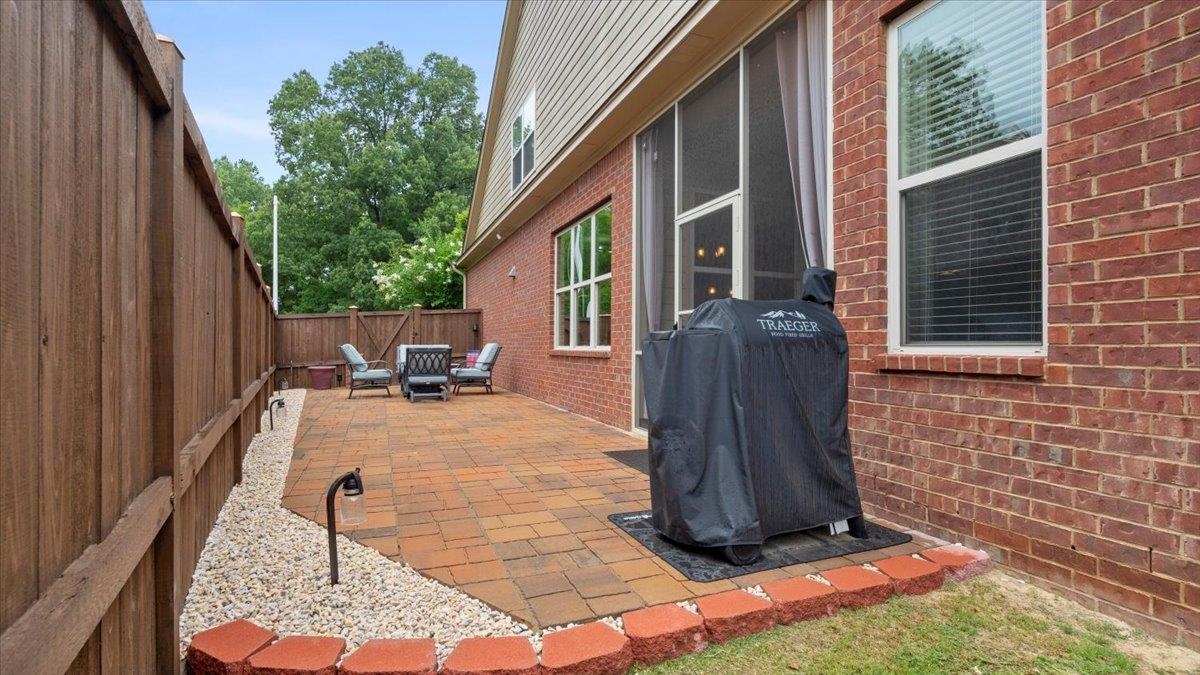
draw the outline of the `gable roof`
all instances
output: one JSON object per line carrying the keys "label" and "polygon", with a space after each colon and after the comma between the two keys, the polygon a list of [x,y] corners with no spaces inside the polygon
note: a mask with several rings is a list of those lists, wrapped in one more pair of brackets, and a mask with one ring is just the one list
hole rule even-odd
{"label": "gable roof", "polygon": [[[796,4],[794,0],[740,2],[733,0],[640,0],[636,2],[531,2],[510,0],[506,11],[464,244],[457,266],[467,271],[612,149],[655,116],[756,31]],[[510,190],[510,156],[495,156],[509,146],[503,135],[517,108],[535,88],[537,101],[536,168],[515,190]]]}
{"label": "gable roof", "polygon": [[519,24],[524,6],[524,0],[509,0],[506,5],[501,34],[486,115],[486,122],[481,142],[480,153],[470,207],[468,225],[465,232],[463,250],[467,249],[469,243],[474,241],[478,232],[479,214],[482,205],[483,187],[482,178],[491,162],[499,120],[511,71],[512,60],[516,45]]}

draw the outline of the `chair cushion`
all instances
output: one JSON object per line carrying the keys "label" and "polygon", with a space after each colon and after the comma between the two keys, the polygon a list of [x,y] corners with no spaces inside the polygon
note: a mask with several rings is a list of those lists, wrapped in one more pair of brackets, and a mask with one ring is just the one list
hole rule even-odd
{"label": "chair cushion", "polygon": [[457,378],[462,379],[476,378],[485,379],[490,376],[490,372],[477,368],[451,368],[451,374]]}
{"label": "chair cushion", "polygon": [[344,359],[351,367],[355,371],[364,371],[368,368],[365,360],[354,346],[348,343],[340,346],[339,349]]}
{"label": "chair cushion", "polygon": [[444,375],[413,375],[405,379],[408,385],[440,385],[448,384],[448,377]]}
{"label": "chair cushion", "polygon": [[490,370],[498,354],[500,347],[499,343],[487,343],[481,350],[476,361],[476,367],[485,371]]}
{"label": "chair cushion", "polygon": [[369,370],[352,372],[352,379],[357,381],[368,380],[381,380],[386,379],[390,380],[392,376],[392,371],[385,369],[373,369]]}

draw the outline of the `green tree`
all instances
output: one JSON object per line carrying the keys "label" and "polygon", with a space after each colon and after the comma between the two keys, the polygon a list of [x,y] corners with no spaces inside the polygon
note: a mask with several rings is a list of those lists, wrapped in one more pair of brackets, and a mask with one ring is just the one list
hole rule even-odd
{"label": "green tree", "polygon": [[395,296],[386,296],[375,279],[380,266],[421,236],[433,241],[454,230],[455,215],[464,209],[474,180],[483,121],[478,113],[474,72],[453,58],[431,52],[416,69],[409,66],[400,51],[380,43],[334,64],[323,84],[305,70],[285,80],[269,106],[270,123],[276,140],[276,155],[285,172],[276,185],[280,198],[281,255],[295,265],[280,289],[281,305],[292,312],[340,310],[353,303],[364,309],[397,308]]}
{"label": "green tree", "polygon": [[241,214],[245,220],[248,242],[256,260],[263,266],[264,279],[271,279],[271,188],[262,178],[257,167],[251,162],[244,159],[232,160],[222,155],[213,162],[225,198],[231,210]]}

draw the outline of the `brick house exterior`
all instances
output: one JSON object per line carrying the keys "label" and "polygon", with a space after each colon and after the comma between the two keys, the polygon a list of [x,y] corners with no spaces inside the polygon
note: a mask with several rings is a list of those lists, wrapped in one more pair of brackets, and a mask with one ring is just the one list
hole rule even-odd
{"label": "brick house exterior", "polygon": [[[888,292],[887,24],[917,4],[911,1],[832,1],[833,265],[838,273],[837,313],[847,329],[851,350],[851,430],[860,490],[870,512],[948,539],[983,547],[1002,565],[1087,606],[1166,638],[1200,650],[1200,6],[1190,1],[1071,0],[1046,4],[1046,356],[954,356],[887,353]],[[632,425],[633,280],[633,128],[625,128],[606,153],[467,269],[466,304],[483,310],[482,338],[505,345],[495,380],[501,386],[628,430]],[[608,199],[613,204],[613,338],[610,352],[575,353],[553,349],[554,234]]]}
{"label": "brick house exterior", "polygon": [[[553,349],[554,233],[608,201],[613,207],[612,259],[629,261],[632,230],[632,184],[631,143],[621,143],[468,272],[466,306],[483,310],[481,340],[502,343],[502,366],[495,371],[495,384],[621,428],[629,428],[630,412],[631,295],[632,267],[614,263],[612,345],[611,352]],[[516,266],[515,279],[508,274]]]}
{"label": "brick house exterior", "polygon": [[969,538],[1011,569],[1026,572],[1084,605],[1123,618],[1160,636],[1200,646],[1200,302],[1200,7],[1190,2],[1079,2],[1049,3],[1047,10],[1048,78],[1048,357],[1044,359],[888,356],[885,335],[886,184],[885,143],[885,24],[902,2],[837,3],[834,16],[834,228],[840,316],[852,336],[852,434],[863,496],[879,512],[949,539]]}

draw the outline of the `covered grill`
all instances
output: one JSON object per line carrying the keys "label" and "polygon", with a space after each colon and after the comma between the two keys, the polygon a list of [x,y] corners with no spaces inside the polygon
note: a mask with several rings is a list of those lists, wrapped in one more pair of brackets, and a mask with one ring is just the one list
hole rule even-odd
{"label": "covered grill", "polygon": [[732,562],[745,565],[755,560],[766,537],[849,520],[850,533],[863,537],[862,511],[852,463],[847,425],[848,347],[844,329],[832,312],[834,272],[812,268],[806,273],[804,300],[767,301],[713,300],[698,307],[684,329],[650,334],[643,343],[643,373],[650,424],[650,472],[653,525],[659,533],[680,544],[722,548]]}

